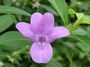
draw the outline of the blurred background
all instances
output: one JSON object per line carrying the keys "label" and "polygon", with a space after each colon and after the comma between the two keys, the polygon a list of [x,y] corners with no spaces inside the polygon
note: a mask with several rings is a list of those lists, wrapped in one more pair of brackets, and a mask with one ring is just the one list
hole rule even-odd
{"label": "blurred background", "polygon": [[[28,40],[21,35],[17,30],[15,27],[16,23],[21,22],[19,21],[24,21],[29,23],[30,21],[30,17],[28,16],[16,14],[11,14],[7,13],[9,16],[10,14],[10,19],[6,21],[4,21],[4,20],[8,18],[9,17],[5,15],[7,14],[1,13],[0,14],[0,67],[52,67],[48,64],[50,63],[44,64],[38,64],[33,61],[30,57],[29,52],[29,50],[32,44],[32,42]],[[75,38],[70,36],[69,36],[57,40],[51,43],[53,48],[53,57],[56,61],[62,65],[62,67],[90,67],[90,47],[87,46],[82,43]],[[50,12],[54,14],[55,22],[55,26],[63,26],[62,20],[61,19],[58,14],[53,7],[49,2],[48,0],[0,0],[0,6],[6,6],[15,7],[23,10],[31,14],[33,14],[35,12],[39,12],[43,14],[46,12]],[[87,15],[90,15],[90,0],[66,0],[67,5],[68,3],[68,8],[72,8],[73,9],[77,12],[79,13],[83,13]],[[82,30],[80,30],[82,35],[85,34],[85,36],[90,37],[90,25],[82,24],[81,27],[83,29],[84,33],[82,33]],[[72,23],[76,21],[77,17],[73,14],[74,15],[68,15],[69,19],[69,23]],[[25,41],[17,40],[14,39],[21,39],[26,39]],[[4,24],[3,21],[5,22]],[[11,41],[14,40],[16,41]],[[54,67],[56,67],[55,65]],[[2,24],[1,22],[2,21]]]}

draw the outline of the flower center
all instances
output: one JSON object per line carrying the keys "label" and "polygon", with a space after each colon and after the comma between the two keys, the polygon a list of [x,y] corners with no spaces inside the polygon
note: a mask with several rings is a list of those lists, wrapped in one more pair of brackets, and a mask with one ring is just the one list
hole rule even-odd
{"label": "flower center", "polygon": [[46,38],[42,36],[39,36],[39,37],[38,41],[42,43],[45,42],[46,42]]}
{"label": "flower center", "polygon": [[44,49],[45,44],[47,43],[48,37],[49,36],[39,35],[38,34],[37,38],[36,38],[39,45],[39,48]]}

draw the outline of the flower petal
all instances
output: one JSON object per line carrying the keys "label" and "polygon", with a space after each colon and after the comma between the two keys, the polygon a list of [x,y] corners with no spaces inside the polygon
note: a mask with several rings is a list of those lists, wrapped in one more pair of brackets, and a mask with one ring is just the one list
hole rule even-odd
{"label": "flower petal", "polygon": [[67,28],[60,26],[57,27],[56,28],[55,26],[54,31],[49,38],[49,42],[51,42],[59,38],[67,36],[70,34],[69,30]]}
{"label": "flower petal", "polygon": [[53,32],[54,24],[54,18],[53,14],[52,14],[48,12],[46,13],[42,16],[42,17],[38,27],[39,28],[39,32],[42,34],[43,34],[47,35],[52,33]]}
{"label": "flower petal", "polygon": [[31,28],[32,32],[37,33],[35,34],[39,33],[38,30],[38,25],[42,17],[42,14],[37,12],[33,14],[32,13],[31,20]]}
{"label": "flower petal", "polygon": [[35,42],[35,38],[34,40],[35,37],[31,31],[30,30],[30,24],[24,22],[20,22],[16,24],[16,27],[23,35],[24,36],[29,39]]}
{"label": "flower petal", "polygon": [[52,48],[50,44],[49,43],[45,44],[43,49],[40,49],[40,45],[38,43],[34,43],[31,48],[30,50],[31,58],[37,63],[47,63],[49,60],[50,62],[50,60],[52,57]]}

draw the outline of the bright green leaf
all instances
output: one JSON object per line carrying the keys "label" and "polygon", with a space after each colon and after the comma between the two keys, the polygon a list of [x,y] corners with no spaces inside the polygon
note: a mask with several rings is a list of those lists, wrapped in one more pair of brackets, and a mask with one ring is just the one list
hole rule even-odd
{"label": "bright green leaf", "polygon": [[84,20],[84,14],[82,13],[75,13],[77,17],[77,19],[74,24],[73,26],[77,26],[81,24],[82,24],[82,23]]}
{"label": "bright green leaf", "polygon": [[81,16],[78,18],[77,19],[74,24],[73,26],[76,27],[74,26],[79,26],[83,20],[84,18],[85,17]]}
{"label": "bright green leaf", "polygon": [[88,15],[84,15],[84,13],[78,13],[73,10],[74,9],[69,8],[68,10],[68,14],[76,14],[77,18],[76,23],[75,21],[74,27],[75,25],[84,24],[90,24],[90,16]]}
{"label": "bright green leaf", "polygon": [[86,19],[90,20],[90,15],[85,15],[85,19]]}
{"label": "bright green leaf", "polygon": [[73,9],[69,8],[68,10],[68,14],[76,14],[76,13]]}
{"label": "bright green leaf", "polygon": [[83,21],[80,23],[85,24],[90,24],[90,16],[89,15],[85,15]]}
{"label": "bright green leaf", "polygon": [[82,13],[76,13],[77,18],[82,18],[83,17],[84,19],[84,14]]}
{"label": "bright green leaf", "polygon": [[48,0],[56,10],[60,16],[63,21],[65,26],[68,24],[68,8],[66,3],[65,0]]}
{"label": "bright green leaf", "polygon": [[80,23],[83,24],[90,24],[90,20],[86,19],[85,19]]}

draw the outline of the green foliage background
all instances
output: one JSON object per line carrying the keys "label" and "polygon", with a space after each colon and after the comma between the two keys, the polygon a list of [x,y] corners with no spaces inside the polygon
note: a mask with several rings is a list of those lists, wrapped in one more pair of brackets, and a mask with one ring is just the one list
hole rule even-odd
{"label": "green foliage background", "polygon": [[[0,67],[90,67],[90,24],[90,0],[54,0],[0,0]],[[17,31],[17,30],[15,27],[16,24],[21,21],[30,22],[30,17],[34,12],[38,12],[42,13],[42,14],[46,12],[50,12],[54,14],[55,20],[55,26],[64,26],[68,28],[71,33],[69,36],[62,38],[57,40],[52,43],[51,42],[53,49],[53,56],[51,61],[46,64],[38,64],[36,63],[30,58],[29,51],[32,44],[32,42],[24,37],[23,37],[21,33]]]}

